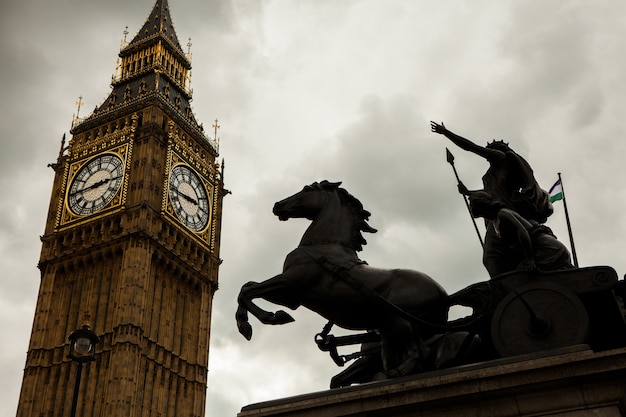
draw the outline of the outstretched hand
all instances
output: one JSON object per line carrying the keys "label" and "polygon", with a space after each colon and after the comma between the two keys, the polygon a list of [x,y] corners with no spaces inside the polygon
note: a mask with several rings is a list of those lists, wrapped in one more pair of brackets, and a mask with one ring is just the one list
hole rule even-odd
{"label": "outstretched hand", "polygon": [[441,125],[435,122],[431,121],[431,131],[435,133],[442,134],[444,134],[447,130],[445,127],[444,123],[442,121]]}

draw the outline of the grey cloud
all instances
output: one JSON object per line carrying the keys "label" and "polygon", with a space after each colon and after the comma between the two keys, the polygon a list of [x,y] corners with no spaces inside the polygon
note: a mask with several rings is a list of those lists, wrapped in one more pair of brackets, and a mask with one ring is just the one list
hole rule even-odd
{"label": "grey cloud", "polygon": [[[622,112],[626,102],[623,17],[626,5],[615,1],[473,2],[454,8],[440,2],[302,2],[170,0],[171,14],[181,44],[192,38],[194,109],[206,127],[219,117],[227,187],[234,192],[225,199],[220,287],[215,296],[207,411],[208,416],[233,415],[246,403],[327,388],[329,377],[340,370],[313,344],[312,337],[324,320],[303,308],[295,312],[296,323],[276,328],[254,322],[254,339],[248,343],[237,332],[233,317],[238,289],[245,281],[266,279],[280,272],[285,255],[297,245],[308,221],[279,222],[271,212],[272,203],[319,179],[338,180],[372,212],[370,223],[380,231],[369,236],[361,258],[379,267],[407,267],[428,272],[450,292],[487,278],[480,261],[479,244],[444,154],[446,145],[454,152],[460,175],[469,187],[478,188],[487,163],[454,147],[430,131],[428,120],[444,121],[449,128],[479,143],[502,137],[528,159],[545,188],[555,179],[557,170],[564,173],[579,257],[585,264],[606,263],[626,273],[626,262],[621,254],[624,231],[623,155],[626,150]],[[53,172],[44,166],[56,158],[62,133],[68,130],[78,95],[84,96],[83,116],[106,97],[125,25],[132,37],[147,16],[153,0],[95,2],[28,0],[2,3],[0,18],[3,98],[0,125],[0,183],[7,197],[0,203],[0,248],[6,253],[0,265],[8,278],[0,282],[0,326],[15,337],[1,346],[0,414],[14,415],[39,279],[37,263]],[[567,239],[560,205],[549,223],[562,239]]]}

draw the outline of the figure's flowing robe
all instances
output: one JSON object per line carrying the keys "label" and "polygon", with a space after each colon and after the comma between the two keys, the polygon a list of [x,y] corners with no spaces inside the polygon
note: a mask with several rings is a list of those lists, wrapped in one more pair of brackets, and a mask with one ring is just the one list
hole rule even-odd
{"label": "figure's flowing robe", "polygon": [[512,151],[507,151],[502,161],[494,162],[482,178],[485,191],[491,195],[494,199],[502,201],[507,206],[529,220],[535,220],[540,223],[544,223],[553,212],[548,193],[540,187],[535,178],[532,169],[526,160]]}

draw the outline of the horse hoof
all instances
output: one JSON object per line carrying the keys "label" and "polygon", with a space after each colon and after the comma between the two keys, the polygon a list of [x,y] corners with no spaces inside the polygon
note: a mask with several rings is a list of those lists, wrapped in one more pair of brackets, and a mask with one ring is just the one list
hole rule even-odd
{"label": "horse hoof", "polygon": [[274,324],[284,324],[289,323],[295,321],[295,320],[291,315],[286,312],[282,310],[278,310],[274,315],[272,322]]}
{"label": "horse hoof", "polygon": [[242,334],[247,340],[251,340],[252,334],[252,329],[251,325],[247,322],[240,322],[242,323],[238,323],[238,329],[241,335]]}

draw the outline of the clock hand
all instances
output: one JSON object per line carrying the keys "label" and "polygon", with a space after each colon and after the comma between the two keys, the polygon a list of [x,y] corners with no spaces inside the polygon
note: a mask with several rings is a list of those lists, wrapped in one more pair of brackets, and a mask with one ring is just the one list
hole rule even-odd
{"label": "clock hand", "polygon": [[195,205],[198,205],[198,202],[196,200],[189,196],[183,193],[180,193],[181,196],[186,200],[191,203]]}
{"label": "clock hand", "polygon": [[195,205],[198,205],[198,201],[192,197],[189,196],[178,189],[173,187],[170,188],[175,191],[181,196],[186,200],[191,203]]}
{"label": "clock hand", "polygon": [[120,177],[114,177],[110,178],[107,178],[97,182],[89,186],[70,194],[72,195],[93,189],[101,186],[108,183],[109,182],[118,178]]}
{"label": "clock hand", "polygon": [[196,206],[200,205],[199,204],[197,200],[192,197],[185,195],[187,194],[182,194],[183,198],[184,198],[188,201]]}

